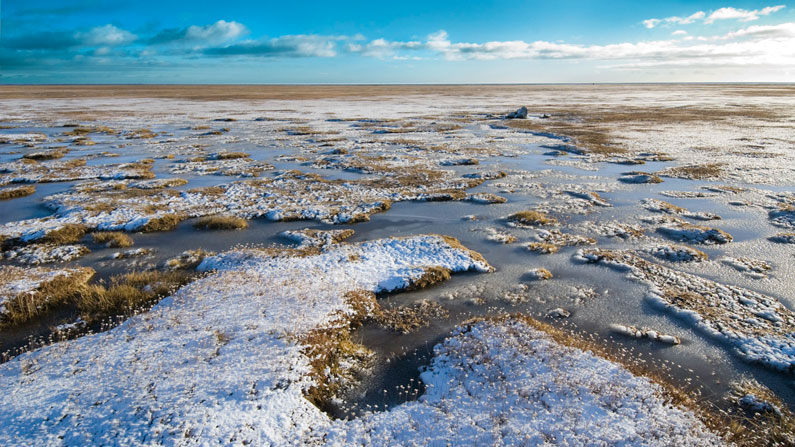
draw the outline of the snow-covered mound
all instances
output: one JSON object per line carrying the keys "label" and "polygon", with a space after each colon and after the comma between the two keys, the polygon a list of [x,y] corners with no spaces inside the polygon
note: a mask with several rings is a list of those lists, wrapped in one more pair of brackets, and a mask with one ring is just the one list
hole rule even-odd
{"label": "snow-covered mound", "polygon": [[299,438],[311,428],[328,425],[329,418],[303,396],[315,383],[311,360],[305,355],[307,335],[321,329],[344,331],[357,313],[372,313],[375,301],[351,301],[352,292],[394,290],[421,280],[426,269],[489,271],[491,267],[477,254],[444,236],[418,236],[404,239],[386,239],[339,247],[315,256],[275,256],[265,251],[235,251],[204,260],[203,269],[217,268],[221,270],[187,286],[146,312],[109,331],[44,347],[0,365],[0,427],[0,445],[76,446],[91,445],[208,445],[228,444],[285,445]]}
{"label": "snow-covered mound", "polygon": [[462,327],[436,348],[431,365],[420,377],[429,387],[420,400],[404,404],[382,413],[375,413],[350,421],[335,421],[330,429],[317,429],[313,434],[319,444],[335,446],[450,445],[466,446],[497,445],[591,446],[596,445],[669,446],[676,445],[699,446],[724,445],[693,414],[669,404],[661,396],[661,388],[644,378],[636,377],[619,365],[578,349],[561,345],[518,317],[493,321],[483,321]]}

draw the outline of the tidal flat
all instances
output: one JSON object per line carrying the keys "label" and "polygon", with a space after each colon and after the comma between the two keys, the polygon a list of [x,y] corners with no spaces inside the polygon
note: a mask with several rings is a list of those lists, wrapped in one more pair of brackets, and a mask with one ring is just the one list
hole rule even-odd
{"label": "tidal flat", "polygon": [[597,445],[795,445],[795,377],[795,87],[788,85],[670,85],[252,86],[0,86],[0,361],[0,438],[3,444],[72,445],[397,445]]}

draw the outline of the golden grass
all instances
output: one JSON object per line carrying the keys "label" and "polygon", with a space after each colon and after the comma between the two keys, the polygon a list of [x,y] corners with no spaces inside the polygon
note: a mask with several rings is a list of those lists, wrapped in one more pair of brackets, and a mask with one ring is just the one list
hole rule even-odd
{"label": "golden grass", "polygon": [[212,159],[221,160],[228,160],[235,159],[246,158],[250,156],[250,154],[243,152],[221,152],[214,155]]}
{"label": "golden grass", "polygon": [[351,330],[361,325],[368,317],[372,313],[377,311],[379,307],[374,294],[368,291],[360,290],[347,293],[344,298],[354,311],[354,314],[345,316],[343,321],[325,328],[314,329],[301,336],[299,342],[305,346],[303,352],[309,360],[311,371],[310,375],[315,385],[304,391],[304,396],[321,410],[328,410],[330,401],[338,392],[345,383],[345,379],[351,380],[356,373],[349,365],[354,364],[363,364],[367,359],[372,357],[372,353],[365,347],[352,341],[351,336]]}
{"label": "golden grass", "polygon": [[410,306],[402,306],[394,308],[382,310],[376,313],[373,319],[374,322],[384,327],[403,334],[408,334],[419,328],[428,326],[432,320],[446,318],[449,316],[449,312],[436,302],[424,300]]}
{"label": "golden grass", "polygon": [[400,291],[410,291],[422,289],[447,280],[451,278],[451,271],[447,268],[436,266],[425,267],[422,275],[416,278],[412,278],[407,286]]}
{"label": "golden grass", "polygon": [[193,225],[196,229],[211,230],[225,230],[244,229],[248,227],[248,221],[242,218],[233,216],[222,216],[210,216],[199,218]]}
{"label": "golden grass", "polygon": [[0,189],[0,200],[6,200],[28,196],[34,194],[36,190],[35,186],[31,185],[25,185],[25,186],[6,188]]}
{"label": "golden grass", "polygon": [[[82,268],[78,271],[67,276],[63,275],[57,276],[51,280],[41,283],[34,293],[29,293],[18,295],[5,303],[5,311],[0,317],[0,328],[7,329],[32,321],[47,313],[53,308],[71,299],[78,291],[83,289],[96,272],[91,268]],[[13,274],[14,270],[8,269],[0,270],[0,276]]]}
{"label": "golden grass", "polygon": [[77,242],[83,238],[86,234],[88,229],[85,225],[77,224],[65,224],[63,227],[47,232],[44,237],[37,242],[45,243],[49,243],[57,245],[63,245]]}
{"label": "golden grass", "polygon": [[556,219],[542,212],[533,210],[528,210],[526,211],[521,211],[508,216],[508,221],[517,222],[526,225],[555,225],[558,221]]}
{"label": "golden grass", "polygon": [[541,254],[551,254],[556,253],[560,250],[560,246],[555,244],[544,242],[532,242],[527,245],[527,249],[533,252]]}
{"label": "golden grass", "polygon": [[149,307],[164,297],[172,293],[178,288],[193,279],[193,275],[183,270],[165,272],[157,271],[127,273],[123,275],[112,277],[108,286],[97,284],[88,285],[77,290],[72,298],[85,321],[98,321],[111,317],[122,315],[129,315]]}
{"label": "golden grass", "polygon": [[751,414],[742,414],[734,417],[729,426],[734,436],[742,441],[738,445],[757,446],[790,446],[795,445],[795,416],[787,407],[771,390],[752,379],[747,379],[732,385],[735,400],[749,394],[774,406],[770,411],[755,412]]}
{"label": "golden grass", "polygon": [[122,248],[129,247],[134,245],[133,239],[125,233],[121,232],[95,232],[91,234],[93,243],[99,244],[103,244],[107,247],[112,248]]}
{"label": "golden grass", "polygon": [[64,157],[68,153],[68,149],[55,149],[53,150],[29,153],[22,156],[23,159],[42,161],[45,160],[51,160],[58,159]]}
{"label": "golden grass", "polygon": [[173,230],[184,218],[182,216],[174,214],[168,214],[158,217],[152,218],[137,231],[146,232],[156,232]]}
{"label": "golden grass", "polygon": [[724,163],[710,163],[708,164],[692,165],[672,167],[660,172],[661,175],[665,175],[671,177],[700,180],[705,179],[715,179],[720,178],[723,171]]}

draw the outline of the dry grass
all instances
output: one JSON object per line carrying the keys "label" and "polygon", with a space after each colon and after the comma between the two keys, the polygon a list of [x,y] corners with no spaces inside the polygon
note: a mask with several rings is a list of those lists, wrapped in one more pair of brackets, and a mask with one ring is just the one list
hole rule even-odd
{"label": "dry grass", "polygon": [[193,225],[196,229],[211,230],[225,230],[244,229],[248,227],[248,221],[242,218],[233,216],[210,216],[199,218]]}
{"label": "dry grass", "polygon": [[216,160],[226,160],[246,158],[250,156],[250,154],[243,152],[221,152],[213,155],[209,158]]}
{"label": "dry grass", "polygon": [[146,224],[138,230],[142,232],[156,232],[173,230],[184,218],[182,216],[174,214],[168,214],[150,219]]}
{"label": "dry grass", "polygon": [[365,364],[368,359],[372,357],[372,353],[365,347],[352,341],[351,336],[351,329],[358,327],[367,319],[369,315],[377,311],[379,307],[374,294],[368,291],[361,290],[347,293],[344,298],[354,310],[354,314],[341,317],[339,322],[330,324],[329,327],[315,329],[301,336],[299,342],[305,346],[303,352],[309,360],[311,368],[311,376],[315,384],[304,392],[305,397],[316,406],[322,410],[328,410],[330,401],[344,385],[356,379],[357,371],[350,366]]}
{"label": "dry grass", "polygon": [[445,281],[451,278],[451,271],[447,268],[435,266],[426,267],[422,275],[416,278],[412,278],[407,286],[400,291],[410,291],[422,289],[435,284]]}
{"label": "dry grass", "polygon": [[109,127],[99,125],[101,126],[82,126],[72,127],[72,130],[65,132],[64,135],[71,136],[85,136],[92,133],[100,133],[113,135],[118,133],[118,131]]}
{"label": "dry grass", "polygon": [[[51,280],[41,283],[34,293],[26,293],[17,296],[5,303],[5,311],[0,318],[0,328],[7,329],[32,321],[47,313],[54,307],[72,299],[76,293],[86,287],[87,283],[95,273],[93,269],[81,267],[80,271],[67,276],[57,276]],[[14,274],[13,270],[7,268],[0,271],[1,275]]]}
{"label": "dry grass", "polygon": [[129,315],[153,305],[162,298],[172,293],[178,288],[193,279],[193,275],[183,270],[165,272],[155,271],[129,273],[111,278],[108,286],[100,284],[93,284],[80,288],[72,297],[82,316],[87,321],[98,321],[122,315]]}
{"label": "dry grass", "polygon": [[720,178],[723,172],[724,163],[712,163],[708,164],[692,165],[674,167],[663,170],[658,174],[670,177],[701,180],[710,179],[716,179]]}
{"label": "dry grass", "polygon": [[142,129],[137,129],[130,131],[125,134],[126,138],[131,139],[150,139],[156,137],[157,133],[154,132],[149,129],[145,128],[140,128]]}
{"label": "dry grass", "polygon": [[82,239],[86,234],[88,229],[85,225],[75,224],[65,224],[64,226],[58,229],[47,232],[45,236],[37,242],[59,245],[63,245],[75,243]]}
{"label": "dry grass", "polygon": [[551,254],[556,253],[560,250],[560,246],[555,244],[544,242],[532,242],[527,245],[527,249],[533,252],[541,254]]}
{"label": "dry grass", "polygon": [[748,395],[752,395],[756,398],[769,404],[770,408],[765,410],[744,408],[745,414],[733,416],[729,423],[729,428],[735,438],[739,440],[738,445],[747,446],[795,446],[795,416],[787,407],[771,390],[752,379],[747,379],[732,385],[734,397],[739,405],[743,408],[741,397]]}
{"label": "dry grass", "polygon": [[64,157],[68,153],[68,149],[57,149],[46,151],[29,153],[22,156],[23,159],[42,161],[45,160],[51,160],[58,159]]}
{"label": "dry grass", "polygon": [[0,200],[7,200],[16,198],[25,197],[34,194],[36,190],[35,186],[31,185],[26,185],[24,186],[0,189]]}
{"label": "dry grass", "polygon": [[386,309],[379,312],[373,317],[373,321],[382,326],[403,334],[408,334],[419,328],[428,326],[432,320],[443,319],[449,317],[449,312],[436,302],[424,300],[410,306],[402,306],[390,309]]}
{"label": "dry grass", "polygon": [[557,224],[558,220],[542,212],[533,210],[528,210],[515,213],[508,216],[508,220],[514,222],[526,225],[552,225]]}
{"label": "dry grass", "polygon": [[98,244],[103,244],[107,247],[112,248],[123,248],[133,246],[134,243],[131,237],[125,233],[121,232],[94,232],[92,235],[92,242]]}

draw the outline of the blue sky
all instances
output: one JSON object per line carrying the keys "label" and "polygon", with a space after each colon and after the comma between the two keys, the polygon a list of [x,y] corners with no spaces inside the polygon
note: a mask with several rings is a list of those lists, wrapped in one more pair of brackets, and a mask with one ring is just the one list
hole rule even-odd
{"label": "blue sky", "polygon": [[359,1],[339,2],[195,1],[7,0],[0,4],[0,83],[463,83],[753,81],[795,82],[795,10],[782,3],[755,2],[633,1],[411,1],[389,2]]}

